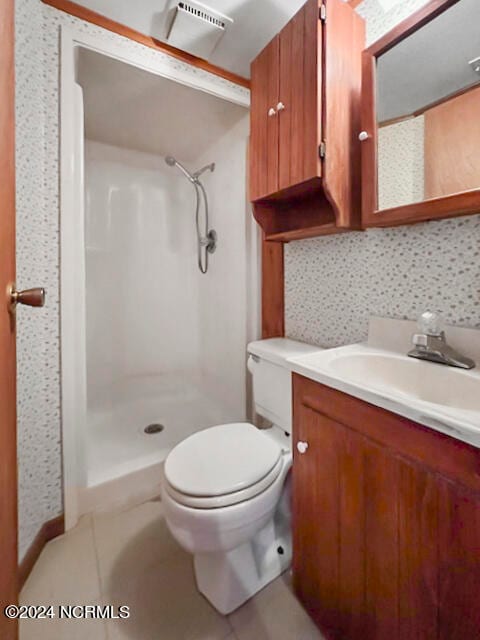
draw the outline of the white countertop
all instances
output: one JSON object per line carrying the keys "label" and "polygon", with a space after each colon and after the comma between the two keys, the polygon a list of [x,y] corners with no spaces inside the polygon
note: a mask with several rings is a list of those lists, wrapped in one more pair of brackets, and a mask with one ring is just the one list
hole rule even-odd
{"label": "white countertop", "polygon": [[[371,342],[379,343],[374,335],[369,342],[329,349],[288,359],[288,365],[291,371],[407,418],[469,444],[480,448],[480,367],[467,371],[439,364],[417,360],[406,356],[408,349],[403,352],[372,346]],[[389,366],[384,376],[382,368],[384,362]],[[395,386],[398,378],[401,382],[400,387]]]}

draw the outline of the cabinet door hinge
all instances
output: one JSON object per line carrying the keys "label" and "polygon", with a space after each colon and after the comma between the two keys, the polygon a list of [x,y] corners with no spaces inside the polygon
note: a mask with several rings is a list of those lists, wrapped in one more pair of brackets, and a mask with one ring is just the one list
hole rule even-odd
{"label": "cabinet door hinge", "polygon": [[319,11],[319,18],[322,22],[326,22],[326,5],[322,3],[320,6]]}
{"label": "cabinet door hinge", "polygon": [[319,146],[319,156],[321,160],[325,159],[326,155],[326,142],[324,141],[322,141]]}

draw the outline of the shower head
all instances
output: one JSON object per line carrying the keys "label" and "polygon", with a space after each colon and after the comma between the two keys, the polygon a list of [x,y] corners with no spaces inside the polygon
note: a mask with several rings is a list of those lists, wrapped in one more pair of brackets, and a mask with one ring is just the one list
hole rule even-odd
{"label": "shower head", "polygon": [[194,176],[180,163],[173,157],[171,156],[166,156],[165,161],[168,166],[174,166],[178,168],[192,183],[196,183],[196,176]]}

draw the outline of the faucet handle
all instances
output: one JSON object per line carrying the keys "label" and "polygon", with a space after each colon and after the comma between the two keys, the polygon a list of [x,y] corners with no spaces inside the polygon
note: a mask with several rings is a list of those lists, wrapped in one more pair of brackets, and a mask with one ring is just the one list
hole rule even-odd
{"label": "faucet handle", "polygon": [[421,333],[432,336],[441,336],[443,332],[443,321],[440,315],[430,311],[426,311],[419,317],[418,322],[418,326]]}
{"label": "faucet handle", "polygon": [[428,337],[425,333],[422,333],[418,334],[414,334],[412,337],[412,344],[416,347],[422,347],[426,348],[428,345]]}

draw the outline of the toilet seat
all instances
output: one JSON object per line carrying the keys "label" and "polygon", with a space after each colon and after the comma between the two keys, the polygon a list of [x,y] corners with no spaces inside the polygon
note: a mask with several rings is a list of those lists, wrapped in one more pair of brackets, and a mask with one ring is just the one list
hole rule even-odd
{"label": "toilet seat", "polygon": [[180,504],[200,509],[209,509],[229,506],[252,498],[267,489],[275,480],[281,472],[283,465],[282,449],[278,443],[265,435],[250,423],[234,423],[209,428],[192,435],[174,448],[166,459],[165,470],[166,489],[171,497]]}
{"label": "toilet seat", "polygon": [[212,509],[231,506],[251,499],[263,492],[277,479],[283,467],[283,460],[280,458],[273,469],[257,483],[245,489],[227,494],[210,497],[199,497],[181,493],[177,491],[167,483],[166,490],[171,497],[180,504],[190,507],[200,509]]}

